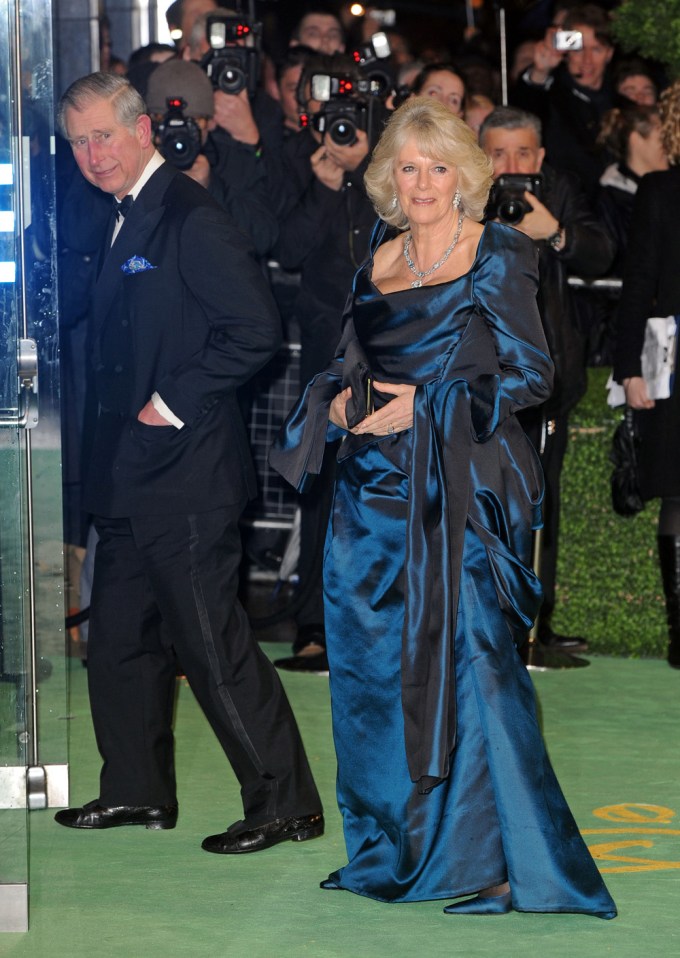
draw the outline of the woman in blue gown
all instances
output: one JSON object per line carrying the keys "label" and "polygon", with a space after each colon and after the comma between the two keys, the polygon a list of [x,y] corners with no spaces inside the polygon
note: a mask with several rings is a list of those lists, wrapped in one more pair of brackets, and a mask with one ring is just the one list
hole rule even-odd
{"label": "woman in blue gown", "polygon": [[[447,913],[580,912],[612,919],[617,912],[565,801],[546,754],[536,719],[532,684],[516,650],[525,639],[540,603],[540,585],[530,567],[532,529],[539,525],[543,478],[535,454],[513,413],[544,400],[550,392],[552,369],[536,305],[537,267],[533,243],[513,228],[494,223],[480,225],[491,182],[490,165],[465,124],[436,102],[419,97],[408,101],[390,118],[366,174],[366,187],[383,222],[374,235],[370,257],[356,274],[337,360],[307,386],[270,455],[271,463],[301,491],[319,471],[325,443],[342,436],[333,508],[326,541],[324,579],[334,738],[338,760],[337,793],[343,819],[348,861],[321,885],[391,902],[470,897],[447,906]],[[386,225],[409,231],[383,242]]]}

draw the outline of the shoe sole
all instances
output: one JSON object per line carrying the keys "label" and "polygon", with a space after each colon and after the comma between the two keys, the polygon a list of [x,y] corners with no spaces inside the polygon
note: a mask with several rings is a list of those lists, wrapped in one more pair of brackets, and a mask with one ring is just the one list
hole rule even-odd
{"label": "shoe sole", "polygon": [[149,830],[170,830],[176,828],[176,822],[149,822],[123,821],[105,825],[95,825],[70,823],[62,821],[55,817],[58,824],[68,827],[80,830],[105,830],[116,827],[143,826]]}

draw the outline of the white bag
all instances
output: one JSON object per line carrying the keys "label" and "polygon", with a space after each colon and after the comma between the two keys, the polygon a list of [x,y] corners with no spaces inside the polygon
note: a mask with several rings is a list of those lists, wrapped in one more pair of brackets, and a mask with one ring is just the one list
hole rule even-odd
{"label": "white bag", "polygon": [[[667,317],[653,317],[648,319],[645,328],[645,335],[641,357],[642,378],[646,381],[649,398],[654,400],[670,398],[675,368],[677,337],[677,324],[675,315]],[[607,383],[608,394],[607,403],[611,407],[625,405],[625,394],[623,386],[614,381],[611,373]]]}

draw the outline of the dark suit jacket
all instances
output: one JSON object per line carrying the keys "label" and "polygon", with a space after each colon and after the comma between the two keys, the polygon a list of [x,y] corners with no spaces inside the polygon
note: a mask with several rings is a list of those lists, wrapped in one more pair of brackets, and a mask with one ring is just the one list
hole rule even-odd
{"label": "dark suit jacket", "polygon": [[[557,171],[544,162],[541,169],[544,178],[542,201],[566,230],[566,247],[557,253],[544,241],[537,242],[539,253],[539,309],[555,370],[553,393],[540,411],[548,418],[566,413],[575,406],[586,390],[586,354],[583,339],[577,327],[576,303],[568,285],[568,276],[598,277],[604,274],[614,257],[614,242],[603,225],[599,222],[573,174]],[[533,406],[532,413],[538,413],[538,408]]]}
{"label": "dark suit jacket", "polygon": [[[166,163],[152,175],[133,205],[113,246],[107,253],[94,291],[90,345],[100,411],[87,478],[85,506],[91,513],[111,517],[207,511],[244,500],[255,493],[255,477],[243,421],[236,401],[236,389],[264,365],[281,343],[280,324],[274,301],[246,238],[203,188]],[[185,424],[183,428],[144,425],[136,416],[156,390],[168,406]],[[130,267],[132,257],[142,263],[138,272]]]}
{"label": "dark suit jacket", "polygon": [[[680,169],[673,167],[666,171],[649,173],[642,177],[634,202],[623,276],[623,284],[619,308],[613,374],[617,381],[641,375],[641,355],[647,318],[654,316],[680,315],[680,234],[678,228],[680,220]],[[670,399],[657,401],[653,409],[636,411],[635,417],[640,441],[637,456],[640,490],[644,500],[660,497],[680,497],[680,390],[677,371]]]}
{"label": "dark suit jacket", "polygon": [[590,202],[595,201],[599,187],[599,178],[609,160],[596,144],[602,117],[614,104],[611,88],[606,78],[601,90],[595,91],[581,86],[569,75],[565,64],[560,64],[554,72],[552,85],[548,88],[534,86],[521,77],[512,92],[511,104],[540,116],[543,124],[543,144],[546,150],[546,160],[555,168],[571,172],[577,176]]}

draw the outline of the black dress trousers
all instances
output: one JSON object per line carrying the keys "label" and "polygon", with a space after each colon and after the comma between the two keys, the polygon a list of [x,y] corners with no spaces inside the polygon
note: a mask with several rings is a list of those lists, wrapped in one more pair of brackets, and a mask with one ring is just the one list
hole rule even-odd
{"label": "black dress trousers", "polygon": [[90,697],[97,743],[103,759],[100,800],[105,805],[168,805],[177,802],[172,733],[176,656],[240,783],[246,821],[253,825],[279,818],[321,811],[321,804],[303,748],[297,725],[275,669],[259,648],[236,594],[241,548],[238,524],[241,505],[186,515],[142,516],[127,518],[94,518],[100,539],[96,552],[88,658]]}

